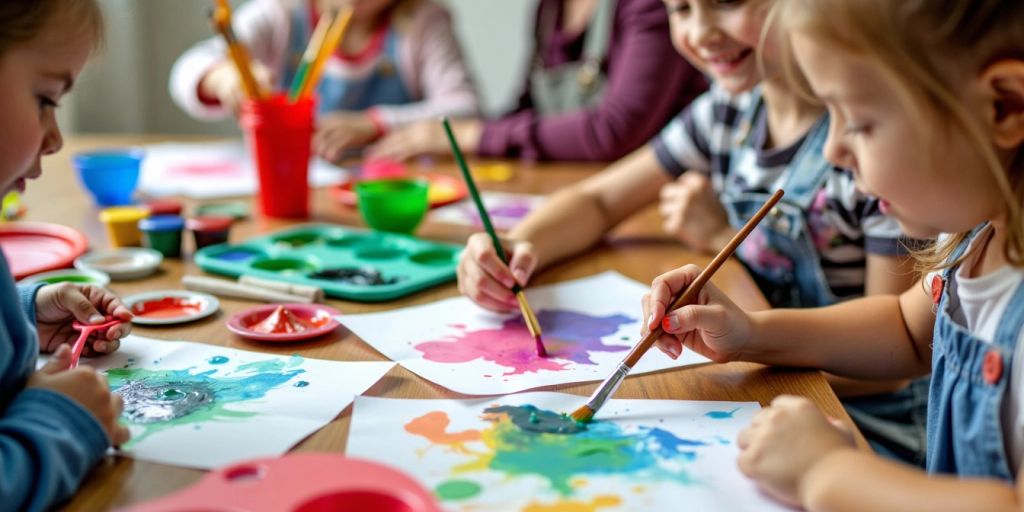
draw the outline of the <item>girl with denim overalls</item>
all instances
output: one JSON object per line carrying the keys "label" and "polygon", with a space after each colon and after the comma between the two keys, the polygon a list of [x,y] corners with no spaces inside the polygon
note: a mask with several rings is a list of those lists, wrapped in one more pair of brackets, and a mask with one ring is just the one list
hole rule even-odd
{"label": "girl with denim overalls", "polygon": [[666,313],[662,304],[696,277],[698,269],[691,266],[658,277],[644,306],[651,316],[648,328],[661,324],[668,332],[657,342],[671,351],[683,345],[719,361],[746,360],[770,364],[813,367],[856,378],[907,378],[932,372],[928,406],[926,472],[890,462],[856,446],[854,435],[837,419],[825,417],[808,399],[783,395],[759,413],[738,437],[740,469],[778,500],[812,510],[1021,510],[1024,489],[1015,481],[1024,459],[1024,336],[1024,154],[1024,2],[919,2],[780,0],[772,17],[779,25],[779,43],[794,57],[786,65],[801,72],[809,92],[824,100],[831,117],[825,154],[833,164],[853,170],[862,189],[879,197],[907,234],[920,238],[939,236],[932,247],[917,254],[925,273],[920,284],[899,296],[874,296],[823,308],[745,313],[712,285],[705,286],[697,303]]}
{"label": "girl with denim overalls", "polygon": [[[394,128],[421,120],[476,115],[479,107],[475,89],[452,31],[451,21],[445,9],[428,0],[251,0],[236,11],[233,21],[238,38],[247,45],[253,58],[254,74],[265,90],[288,91],[307,45],[320,18],[347,4],[353,7],[353,14],[336,52],[328,59],[317,88],[317,126],[313,148],[327,160],[340,160],[349,150],[364,146]],[[171,91],[175,101],[193,116],[203,119],[216,119],[236,110],[243,97],[237,72],[226,58],[222,40],[214,37],[188,50],[175,64],[171,77]]]}

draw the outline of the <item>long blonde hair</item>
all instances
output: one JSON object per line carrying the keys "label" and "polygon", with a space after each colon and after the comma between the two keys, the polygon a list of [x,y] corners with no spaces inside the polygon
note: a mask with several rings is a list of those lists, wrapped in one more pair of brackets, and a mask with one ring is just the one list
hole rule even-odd
{"label": "long blonde hair", "polygon": [[[971,74],[1001,58],[1024,58],[1024,0],[778,0],[770,16],[769,23],[780,47],[783,73],[791,85],[811,95],[793,59],[788,35],[795,31],[877,60],[897,86],[902,100],[919,118],[924,126],[946,126],[950,133],[966,135],[981,154],[998,185],[1007,214],[1005,256],[1012,265],[1024,267],[1024,180],[1022,176],[1022,152],[1019,148],[1009,170],[1001,163],[985,128],[957,98],[953,77],[939,65],[954,63]],[[951,259],[952,253],[970,234],[965,232],[955,234],[925,249],[913,251],[921,270],[940,269],[960,263]]]}
{"label": "long blonde hair", "polygon": [[100,46],[103,40],[104,24],[101,10],[96,0],[2,0],[0,4],[0,56],[13,45],[26,42],[34,38],[44,31],[48,23],[59,17],[73,24],[73,26],[88,31],[95,46]]}

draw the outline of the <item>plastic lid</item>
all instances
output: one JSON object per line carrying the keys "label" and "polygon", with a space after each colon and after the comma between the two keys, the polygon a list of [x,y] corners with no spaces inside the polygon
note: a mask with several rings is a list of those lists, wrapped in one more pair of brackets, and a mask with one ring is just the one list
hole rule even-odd
{"label": "plastic lid", "polygon": [[109,223],[136,222],[149,216],[150,213],[148,209],[134,206],[125,206],[121,207],[112,207],[104,209],[100,213],[100,220],[105,223]]}
{"label": "plastic lid", "polygon": [[152,215],[180,215],[183,207],[183,205],[181,201],[170,199],[166,199],[162,200],[156,200],[147,202],[146,205]]}
{"label": "plastic lid", "polygon": [[180,216],[174,215],[157,215],[147,218],[141,219],[138,224],[139,229],[143,231],[179,231],[183,229],[184,225],[184,221]]}
{"label": "plastic lid", "polygon": [[193,231],[214,232],[228,231],[231,227],[234,221],[233,217],[223,216],[202,216],[188,219],[186,224],[188,229]]}

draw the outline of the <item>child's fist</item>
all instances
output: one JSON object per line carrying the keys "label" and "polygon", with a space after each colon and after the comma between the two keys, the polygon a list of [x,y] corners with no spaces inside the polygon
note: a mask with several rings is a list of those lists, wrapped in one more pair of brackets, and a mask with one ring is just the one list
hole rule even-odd
{"label": "child's fist", "polygon": [[87,355],[114,352],[119,346],[119,340],[130,333],[132,315],[125,305],[111,292],[103,288],[90,285],[79,285],[66,282],[42,287],[36,297],[36,307],[37,325],[41,351],[45,353],[53,352],[63,345],[73,343],[80,334],[71,327],[74,321],[89,324],[103,323],[108,316],[123,322],[119,325],[93,335],[84,352]]}

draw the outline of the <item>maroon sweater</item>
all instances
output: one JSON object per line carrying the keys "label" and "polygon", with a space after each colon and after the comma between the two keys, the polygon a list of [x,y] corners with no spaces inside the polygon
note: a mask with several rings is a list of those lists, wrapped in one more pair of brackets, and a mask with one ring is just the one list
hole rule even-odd
{"label": "maroon sweater", "polygon": [[[534,108],[529,89],[529,77],[517,107],[502,118],[486,122],[478,149],[481,156],[522,158],[529,160],[613,161],[623,156],[649,141],[676,113],[707,88],[705,77],[675,51],[671,42],[667,16],[662,0],[618,0],[608,53],[603,65],[608,81],[600,102],[589,108],[558,114],[543,116]],[[561,32],[562,0],[540,0],[538,15],[550,3],[559,3],[557,29],[543,44],[541,51],[546,67],[581,60],[585,34],[572,35]]]}

